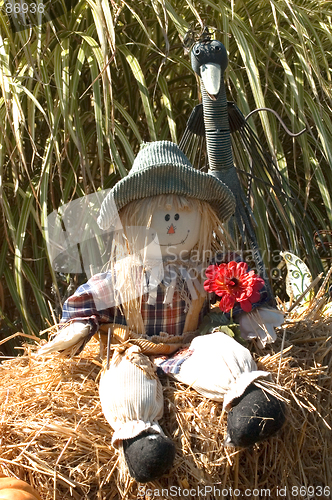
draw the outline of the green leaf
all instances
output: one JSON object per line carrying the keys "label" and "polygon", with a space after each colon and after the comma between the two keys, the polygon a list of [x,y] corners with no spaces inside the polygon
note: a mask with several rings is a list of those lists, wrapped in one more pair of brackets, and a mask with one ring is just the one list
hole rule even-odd
{"label": "green leaf", "polygon": [[146,118],[150,136],[151,141],[155,141],[157,139],[155,127],[154,122],[154,118],[149,93],[145,79],[140,65],[138,60],[130,50],[125,46],[119,46],[118,50],[124,54],[131,70],[136,80],[139,90]]}

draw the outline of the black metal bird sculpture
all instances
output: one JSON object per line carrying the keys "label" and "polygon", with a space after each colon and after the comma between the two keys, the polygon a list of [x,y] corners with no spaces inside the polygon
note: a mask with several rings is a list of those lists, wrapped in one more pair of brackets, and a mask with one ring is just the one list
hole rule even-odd
{"label": "black metal bird sculpture", "polygon": [[219,41],[207,38],[196,43],[193,47],[191,53],[191,63],[194,71],[200,76],[205,135],[209,167],[209,173],[215,176],[226,184],[232,190],[237,202],[235,216],[241,236],[246,235],[249,240],[258,272],[264,278],[272,299],[272,294],[256,238],[251,219],[253,215],[241,185],[233,162],[227,100],[223,76],[228,63],[228,58],[225,46]]}
{"label": "black metal bird sculpture", "polygon": [[[200,164],[201,160],[193,157],[198,151],[201,155],[205,143],[209,173],[217,177],[229,187],[235,195],[236,201],[235,223],[230,229],[234,233],[237,227],[242,240],[242,247],[246,244],[250,246],[257,270],[264,279],[273,302],[273,295],[255,233],[256,222],[250,204],[251,188],[253,179],[263,189],[266,200],[266,213],[269,220],[271,231],[279,243],[280,250],[287,248],[293,248],[292,231],[301,231],[304,247],[310,248],[315,225],[299,199],[293,192],[288,180],[283,177],[271,155],[265,150],[247,120],[254,112],[263,110],[255,110],[245,117],[235,103],[227,101],[224,80],[224,73],[229,61],[225,47],[220,41],[212,40],[208,28],[206,28],[191,49],[191,62],[193,70],[200,78],[202,102],[194,108],[188,121],[186,129],[179,145],[184,152],[190,156],[191,161]],[[294,209],[304,214],[303,226],[294,228],[294,222],[289,215]],[[240,180],[238,166],[243,160],[248,162],[248,169],[241,168],[241,172],[248,177],[246,193]],[[305,132],[305,129],[296,134],[291,133],[277,115],[281,124],[289,135],[295,137]],[[235,167],[233,159],[234,149],[241,158]],[[278,223],[272,214],[271,209],[278,214]],[[197,145],[197,138],[201,138],[201,146]],[[264,108],[264,111],[270,111],[275,114],[274,110]]]}

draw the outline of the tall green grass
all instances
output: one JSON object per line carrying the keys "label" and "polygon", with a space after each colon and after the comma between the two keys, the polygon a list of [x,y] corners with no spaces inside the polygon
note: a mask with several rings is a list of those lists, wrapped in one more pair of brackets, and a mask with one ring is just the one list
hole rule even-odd
{"label": "tall green grass", "polygon": [[[277,0],[273,1],[172,1],[156,0],[134,1],[81,0],[65,15],[45,24],[14,32],[3,10],[0,15],[0,180],[1,213],[0,288],[1,328],[3,337],[20,330],[35,334],[58,318],[66,289],[77,277],[55,276],[47,254],[43,232],[50,212],[71,199],[111,186],[128,172],[141,141],[160,139],[180,140],[190,113],[199,100],[199,88],[182,45],[183,38],[190,26],[210,25],[229,52],[229,65],[225,76],[229,100],[234,100],[245,115],[257,107],[269,107],[278,112],[290,129],[296,132],[306,127],[307,133],[296,139],[288,137],[273,115],[262,112],[250,119],[250,123],[305,207],[313,213],[318,229],[330,229],[332,221],[332,136],[331,113],[332,98],[331,81],[332,55],[331,2]],[[266,214],[266,205],[258,186],[253,191],[252,205],[259,224],[257,233],[263,253],[279,248]],[[304,258],[314,274],[328,262],[314,255],[313,243],[294,230],[286,237],[284,228],[280,226],[282,241]],[[283,207],[295,227],[305,214]]]}

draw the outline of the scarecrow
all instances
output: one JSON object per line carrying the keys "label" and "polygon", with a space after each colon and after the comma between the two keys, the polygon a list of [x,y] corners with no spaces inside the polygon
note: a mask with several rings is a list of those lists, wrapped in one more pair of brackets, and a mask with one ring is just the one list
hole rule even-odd
{"label": "scarecrow", "polygon": [[102,203],[98,224],[105,231],[112,227],[113,237],[107,269],[91,278],[70,297],[63,306],[62,327],[54,339],[40,349],[39,354],[44,355],[57,350],[76,354],[98,332],[106,332],[108,340],[107,358],[100,378],[100,399],[104,414],[114,431],[112,445],[122,451],[131,476],[139,482],[147,482],[156,479],[169,471],[174,461],[175,447],[158,423],[163,413],[162,386],[157,374],[161,371],[192,387],[208,398],[221,402],[228,412],[226,445],[249,446],[276,433],[285,422],[284,405],[269,389],[269,373],[258,369],[248,349],[225,333],[213,322],[205,335],[199,335],[199,327],[215,304],[219,304],[217,317],[220,325],[237,320],[243,339],[256,338],[262,345],[275,339],[274,328],[282,323],[284,315],[269,305],[271,298],[263,281],[234,252],[226,223],[235,211],[235,198],[231,190],[217,177],[194,168],[177,145],[166,140],[143,144],[128,175],[117,183]]}

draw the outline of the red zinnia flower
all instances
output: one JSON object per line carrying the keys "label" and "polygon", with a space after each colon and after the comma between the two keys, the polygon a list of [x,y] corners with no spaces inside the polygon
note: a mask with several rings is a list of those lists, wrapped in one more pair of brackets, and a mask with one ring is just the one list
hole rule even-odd
{"label": "red zinnia flower", "polygon": [[237,301],[241,307],[245,312],[250,312],[252,308],[252,303],[259,301],[260,297],[259,291],[264,285],[264,280],[252,271],[248,271],[248,265],[244,262],[238,262],[232,261],[227,264],[211,265],[207,268],[206,273],[207,279],[204,283],[204,289],[209,292],[213,292],[221,298],[219,306],[223,312],[229,312],[234,306]]}

